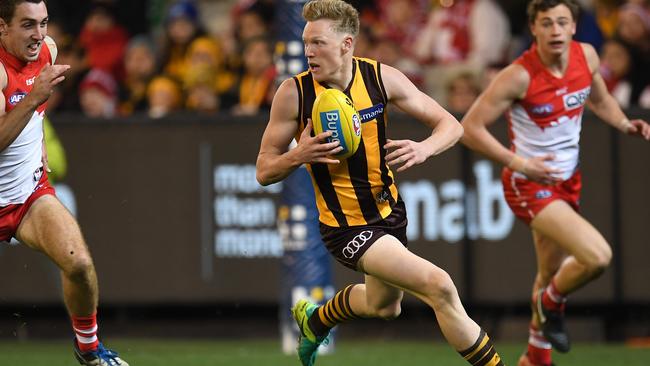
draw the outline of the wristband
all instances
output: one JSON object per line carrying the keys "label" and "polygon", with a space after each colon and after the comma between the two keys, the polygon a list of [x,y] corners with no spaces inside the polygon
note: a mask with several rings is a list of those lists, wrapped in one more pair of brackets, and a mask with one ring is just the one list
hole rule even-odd
{"label": "wristband", "polygon": [[519,172],[525,174],[526,167],[528,163],[529,160],[520,156],[515,154],[512,159],[508,165],[508,166],[511,170]]}

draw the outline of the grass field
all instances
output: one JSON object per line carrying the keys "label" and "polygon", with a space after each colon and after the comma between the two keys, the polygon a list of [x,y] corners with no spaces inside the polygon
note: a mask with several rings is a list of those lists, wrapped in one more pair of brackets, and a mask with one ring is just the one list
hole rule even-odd
{"label": "grass field", "polygon": [[[283,366],[300,365],[296,357],[282,355],[278,341],[195,341],[141,340],[115,340],[110,344],[133,366]],[[347,341],[337,344],[335,354],[320,356],[317,366],[363,366],[436,365],[443,366],[466,365],[455,352],[444,343],[418,342],[390,342],[367,340],[369,341]],[[0,366],[71,366],[77,364],[72,355],[70,342],[56,341],[32,341],[26,342],[0,341]],[[556,355],[555,362],[560,366],[650,366],[650,349],[631,348],[621,345],[597,344],[579,344],[574,346],[572,352],[566,355]],[[507,365],[516,365],[516,361],[523,349],[524,344],[498,344],[498,349]]]}

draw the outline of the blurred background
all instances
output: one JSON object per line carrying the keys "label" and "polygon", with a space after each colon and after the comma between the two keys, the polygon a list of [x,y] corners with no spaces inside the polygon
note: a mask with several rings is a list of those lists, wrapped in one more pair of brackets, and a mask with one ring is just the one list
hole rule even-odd
{"label": "blurred background", "polygon": [[[290,190],[311,185],[307,180],[261,187],[255,182],[255,161],[274,90],[280,81],[303,70],[300,11],[304,0],[121,0],[107,1],[48,0],[50,19],[48,33],[59,47],[57,63],[73,65],[48,103],[50,163],[59,197],[78,218],[94,258],[100,281],[100,321],[103,337],[239,339],[260,338],[277,340],[277,348],[290,351],[295,331],[287,320],[288,307],[296,297],[309,296],[319,302],[361,275],[332,262],[320,250],[311,199],[298,197]],[[450,273],[471,316],[497,340],[526,342],[530,289],[536,269],[532,241],[527,227],[515,220],[501,196],[500,167],[457,146],[445,154],[397,176],[398,187],[408,207],[410,248]],[[352,2],[361,12],[361,30],[354,53],[395,66],[460,119],[494,75],[531,45],[523,0],[380,0]],[[647,227],[650,217],[649,144],[619,134],[587,112],[583,121],[581,168],[585,177],[581,211],[606,237],[616,253],[610,270],[570,298],[569,325],[577,342],[626,342],[650,347],[650,272]],[[650,120],[650,3],[642,0],[582,0],[576,40],[591,43],[601,55],[601,72],[611,92],[632,117]],[[70,336],[56,268],[44,257],[15,242],[0,245],[0,340],[61,339]],[[342,328],[336,338],[411,338],[442,339],[431,310],[407,295],[401,319],[391,323],[367,321]],[[388,136],[421,139],[429,132],[419,124],[393,110]],[[495,133],[506,142],[506,124],[502,121],[494,126]]]}

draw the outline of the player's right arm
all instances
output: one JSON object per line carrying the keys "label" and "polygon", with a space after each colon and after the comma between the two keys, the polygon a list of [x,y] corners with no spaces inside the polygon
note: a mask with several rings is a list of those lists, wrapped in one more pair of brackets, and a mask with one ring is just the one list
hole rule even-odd
{"label": "player's right arm", "polygon": [[487,127],[492,124],[517,100],[525,97],[530,81],[529,74],[522,65],[512,64],[499,73],[484,92],[480,95],[461,122],[466,132],[460,141],[466,146],[484,155],[494,161],[526,175],[529,179],[545,183],[553,183],[556,179],[551,175],[557,172],[548,166],[543,161],[554,159],[552,155],[531,158],[527,159],[517,155],[512,151],[503,145],[488,131]]}
{"label": "player's right arm", "polygon": [[[32,90],[8,113],[5,113],[6,101],[4,94],[0,92],[0,152],[4,151],[18,136],[28,123],[36,109],[49,98],[54,86],[61,82],[64,78],[63,73],[71,67],[68,65],[45,65],[35,80]],[[4,91],[8,83],[8,75],[4,67],[0,62],[0,85]]]}
{"label": "player's right arm", "polygon": [[298,114],[299,98],[297,88],[293,79],[287,79],[279,87],[273,99],[270,114],[270,118],[262,138],[256,165],[256,178],[261,185],[268,185],[280,181],[288,176],[297,168],[306,163],[327,163],[334,164],[340,161],[330,157],[342,150],[338,141],[326,144],[326,139],[331,135],[330,131],[324,132],[314,137],[311,136],[312,124],[310,118],[306,127],[301,134],[300,140],[295,148],[288,151],[288,147],[298,130]]}

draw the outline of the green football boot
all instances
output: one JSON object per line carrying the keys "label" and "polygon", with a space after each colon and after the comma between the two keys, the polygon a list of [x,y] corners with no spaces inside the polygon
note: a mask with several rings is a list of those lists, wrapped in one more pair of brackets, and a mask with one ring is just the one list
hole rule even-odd
{"label": "green football boot", "polygon": [[308,325],[308,320],[318,306],[304,299],[298,301],[292,309],[292,315],[296,322],[300,331],[300,335],[297,350],[299,358],[303,366],[314,366],[318,349],[321,344],[329,344],[328,333],[320,337],[316,337]]}

